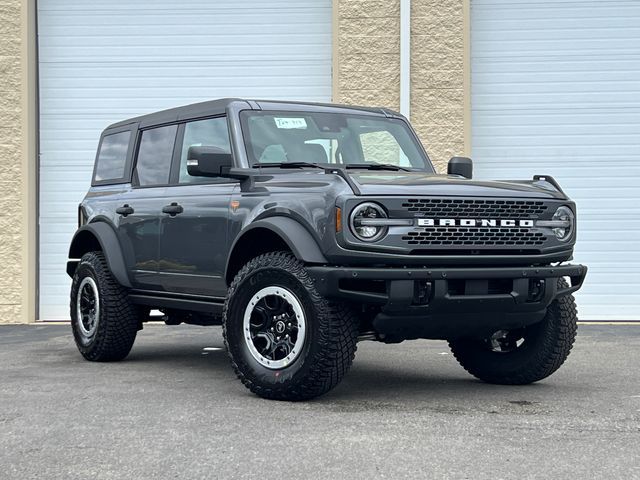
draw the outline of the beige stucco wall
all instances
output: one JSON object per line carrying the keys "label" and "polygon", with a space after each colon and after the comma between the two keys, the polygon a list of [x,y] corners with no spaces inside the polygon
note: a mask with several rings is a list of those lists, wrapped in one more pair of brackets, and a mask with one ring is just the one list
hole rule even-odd
{"label": "beige stucco wall", "polygon": [[464,31],[463,0],[411,0],[411,120],[413,125],[440,172],[446,172],[446,163],[451,156],[464,154],[464,97],[465,93],[464,76]]}
{"label": "beige stucco wall", "polygon": [[0,0],[0,262],[0,323],[16,323],[34,320],[35,298],[33,294],[35,279],[32,260],[33,243],[29,242],[33,234],[31,210],[35,202],[31,201],[35,194],[32,184],[35,159],[30,164],[28,156],[33,152],[31,142],[36,132],[29,132],[28,125],[32,119],[28,116],[29,105],[33,102],[29,97],[30,86],[27,53],[32,44],[27,40],[28,22],[27,2],[22,0]]}
{"label": "beige stucco wall", "polygon": [[400,101],[400,24],[399,20],[400,6],[399,0],[335,0],[334,7],[334,101],[349,104],[384,106],[398,110]]}
{"label": "beige stucco wall", "polygon": [[[440,172],[446,171],[446,163],[451,156],[469,153],[465,140],[468,136],[468,74],[466,61],[467,49],[467,17],[468,0],[411,0],[410,77],[410,120]],[[334,100],[341,103],[383,106],[398,110],[400,105],[400,0],[334,0],[334,9],[337,28],[334,32]]]}

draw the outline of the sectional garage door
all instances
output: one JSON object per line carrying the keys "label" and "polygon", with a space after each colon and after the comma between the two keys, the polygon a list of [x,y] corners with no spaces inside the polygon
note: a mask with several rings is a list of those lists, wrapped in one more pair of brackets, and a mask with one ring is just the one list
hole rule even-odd
{"label": "sectional garage door", "polygon": [[472,110],[472,149],[478,177],[529,178],[536,173],[553,175],[577,203],[579,211],[579,244],[574,260],[589,264],[590,273],[578,299],[580,318],[591,320],[640,320],[640,1],[544,1],[520,2],[496,0],[471,0]]}
{"label": "sectional garage door", "polygon": [[156,0],[38,0],[40,125],[39,233],[39,319],[67,319],[69,282],[64,272],[68,245],[75,227],[77,206],[89,185],[91,169],[100,131],[114,121],[168,107],[227,96],[326,101],[331,100],[331,0],[262,1]]}

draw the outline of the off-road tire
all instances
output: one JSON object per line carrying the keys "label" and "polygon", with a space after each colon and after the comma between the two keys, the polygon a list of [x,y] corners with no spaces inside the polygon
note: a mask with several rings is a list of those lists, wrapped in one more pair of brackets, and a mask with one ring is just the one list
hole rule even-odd
{"label": "off-road tire", "polygon": [[[102,252],[97,251],[84,254],[81,259],[74,274],[72,283],[70,308],[72,328],[76,345],[84,358],[90,361],[106,362],[122,360],[127,356],[133,345],[140,326],[140,318],[141,312],[128,299],[127,290],[118,283],[112,275]],[[79,320],[76,307],[76,301],[80,284],[86,276],[91,277],[97,286],[99,297],[99,312],[97,326],[94,334],[89,337],[84,336],[78,324]]]}
{"label": "off-road tire", "polygon": [[[489,383],[509,385],[520,385],[529,384],[543,379],[554,373],[566,360],[572,348],[577,332],[577,310],[573,295],[565,295],[552,302],[543,320],[526,328],[525,331],[528,336],[520,347],[510,352],[495,352],[488,347],[486,340],[467,338],[448,341],[453,354],[462,367],[477,378]],[[558,288],[566,287],[566,281],[561,278],[558,282]]]}
{"label": "off-road tire", "polygon": [[[355,355],[359,324],[357,318],[347,305],[329,301],[319,294],[303,263],[287,252],[271,252],[256,257],[243,266],[234,279],[229,289],[223,312],[223,337],[233,367],[238,377],[250,391],[264,398],[290,401],[307,400],[326,393],[339,383],[350,367]],[[304,310],[306,326],[306,338],[300,354],[292,363],[278,370],[269,369],[258,362],[250,353],[243,333],[243,317],[249,301],[256,292],[267,285],[288,288],[299,300]]]}

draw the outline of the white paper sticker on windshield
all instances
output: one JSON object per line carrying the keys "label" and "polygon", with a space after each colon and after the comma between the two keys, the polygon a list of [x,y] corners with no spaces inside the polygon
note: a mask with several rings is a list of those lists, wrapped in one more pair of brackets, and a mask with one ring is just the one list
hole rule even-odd
{"label": "white paper sticker on windshield", "polygon": [[304,118],[293,118],[289,117],[285,118],[274,117],[277,128],[284,129],[307,129],[307,124]]}

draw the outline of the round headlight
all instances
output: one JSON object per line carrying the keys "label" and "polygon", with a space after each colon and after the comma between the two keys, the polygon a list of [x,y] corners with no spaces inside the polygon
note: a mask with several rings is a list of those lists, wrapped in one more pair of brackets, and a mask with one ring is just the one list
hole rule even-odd
{"label": "round headlight", "polygon": [[566,241],[571,237],[574,230],[575,222],[575,216],[572,210],[566,206],[562,206],[557,209],[551,221],[560,222],[564,225],[552,228],[552,230],[556,237],[561,241]]}
{"label": "round headlight", "polygon": [[388,227],[383,225],[375,225],[375,219],[382,219],[388,217],[382,206],[374,203],[367,202],[356,206],[352,211],[350,217],[350,227],[353,234],[360,240],[369,242],[376,241],[386,234]]}

